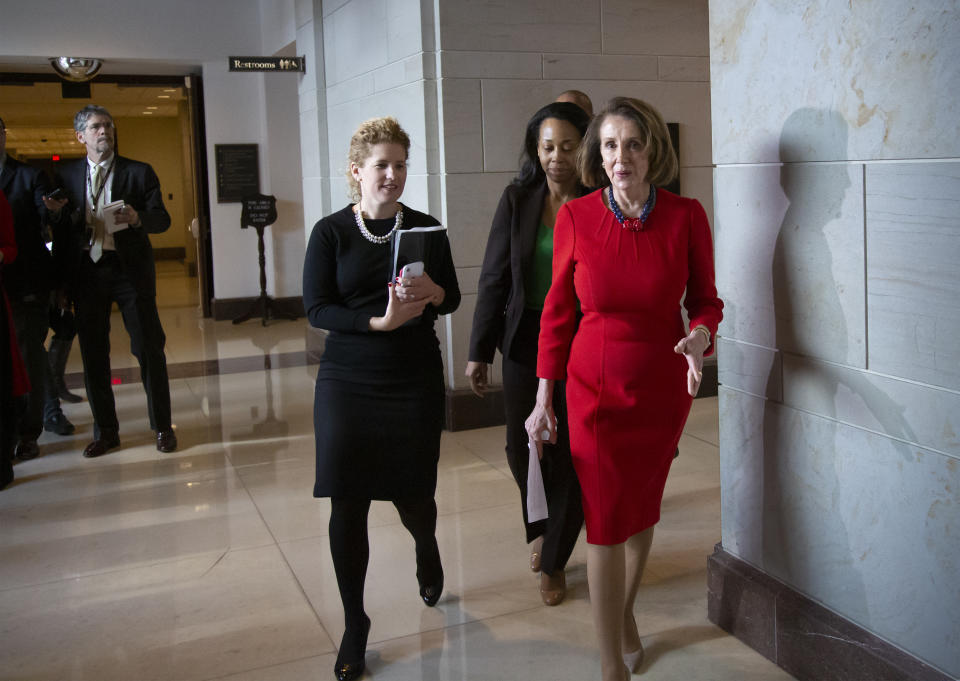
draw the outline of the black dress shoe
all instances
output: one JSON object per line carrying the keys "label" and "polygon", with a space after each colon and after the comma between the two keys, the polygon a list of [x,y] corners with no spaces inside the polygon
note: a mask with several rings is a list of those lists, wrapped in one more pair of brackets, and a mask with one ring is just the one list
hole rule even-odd
{"label": "black dress shoe", "polygon": [[371,624],[369,617],[364,615],[360,627],[352,630],[348,628],[344,632],[334,669],[335,676],[338,681],[353,681],[363,675],[365,668],[365,653],[368,636]]}
{"label": "black dress shoe", "polygon": [[75,427],[61,411],[53,417],[44,420],[44,430],[63,436],[70,435],[75,432]]}
{"label": "black dress shoe", "polygon": [[435,537],[431,547],[423,553],[417,550],[417,576],[420,595],[426,606],[433,607],[437,603],[442,593],[444,581],[443,571],[438,547]]}
{"label": "black dress shoe", "polygon": [[175,451],[178,445],[176,435],[172,429],[166,429],[168,430],[158,431],[156,439],[156,446],[158,451],[165,453],[169,453]]}
{"label": "black dress shoe", "polygon": [[39,448],[36,440],[20,440],[16,446],[14,454],[15,458],[22,460],[28,460],[36,458],[39,454]]}
{"label": "black dress shoe", "polygon": [[120,447],[120,441],[117,434],[112,436],[101,436],[90,443],[83,451],[83,456],[87,458],[95,458],[103,455],[113,449]]}

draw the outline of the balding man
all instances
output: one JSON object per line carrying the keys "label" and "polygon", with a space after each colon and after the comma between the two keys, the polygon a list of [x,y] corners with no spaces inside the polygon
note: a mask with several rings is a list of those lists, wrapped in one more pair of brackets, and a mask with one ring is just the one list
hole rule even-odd
{"label": "balding man", "polygon": [[565,91],[559,95],[555,101],[572,103],[578,106],[588,113],[592,118],[593,114],[593,106],[590,98],[586,93],[574,89]]}

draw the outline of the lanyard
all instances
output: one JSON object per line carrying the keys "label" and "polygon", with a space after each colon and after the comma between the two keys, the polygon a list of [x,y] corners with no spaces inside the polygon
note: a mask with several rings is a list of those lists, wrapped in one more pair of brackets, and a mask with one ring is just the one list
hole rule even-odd
{"label": "lanyard", "polygon": [[105,174],[98,190],[94,196],[92,190],[92,177],[91,179],[92,169],[88,166],[88,171],[86,177],[88,188],[88,196],[91,200],[90,212],[95,212],[98,201],[106,185],[115,164],[115,159],[111,163]]}

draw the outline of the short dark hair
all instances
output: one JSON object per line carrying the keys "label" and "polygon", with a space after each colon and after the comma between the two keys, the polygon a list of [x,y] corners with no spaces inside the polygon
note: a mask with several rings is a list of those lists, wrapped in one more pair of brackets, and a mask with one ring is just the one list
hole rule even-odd
{"label": "short dark hair", "polygon": [[603,187],[609,185],[610,181],[602,167],[600,129],[608,116],[620,116],[634,122],[639,129],[640,139],[646,150],[649,165],[647,181],[656,186],[666,186],[677,176],[679,164],[671,143],[669,132],[662,116],[652,105],[639,99],[624,97],[615,97],[609,101],[591,122],[579,151],[578,158],[578,169],[582,184],[593,187]]}
{"label": "short dark hair", "polygon": [[0,119],[0,130],[6,129],[5,128],[5,124],[1,116]]}
{"label": "short dark hair", "polygon": [[538,149],[540,129],[543,121],[549,118],[554,118],[572,123],[583,138],[587,130],[590,120],[589,115],[580,107],[574,104],[565,102],[555,102],[547,105],[538,110],[528,121],[526,128],[523,148],[520,157],[520,171],[512,183],[524,189],[528,189],[544,180],[545,174],[539,160]]}
{"label": "short dark hair", "polygon": [[76,132],[82,132],[86,127],[88,120],[95,115],[101,115],[109,118],[113,122],[113,118],[109,111],[103,107],[91,104],[84,107],[75,114],[74,121],[74,128]]}

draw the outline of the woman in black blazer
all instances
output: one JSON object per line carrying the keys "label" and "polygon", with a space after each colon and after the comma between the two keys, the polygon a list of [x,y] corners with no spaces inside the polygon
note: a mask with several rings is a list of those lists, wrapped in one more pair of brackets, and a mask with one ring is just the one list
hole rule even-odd
{"label": "woman in black blazer", "polygon": [[482,397],[487,388],[489,367],[499,346],[503,356],[503,387],[507,430],[506,457],[520,490],[527,540],[531,545],[531,570],[541,572],[540,593],[546,605],[558,605],[566,593],[564,568],[575,546],[583,521],[579,484],[571,462],[564,410],[564,389],[558,382],[554,399],[559,425],[558,440],[541,462],[548,507],[548,519],[532,523],[527,518],[528,437],[523,423],[535,403],[538,382],[536,368],[540,315],[551,278],[553,226],[559,209],[566,201],[586,194],[576,171],[576,153],[590,120],[587,112],[572,103],[552,103],[538,110],[527,124],[520,172],[503,193],[493,220],[480,276],[466,372],[474,392]]}

